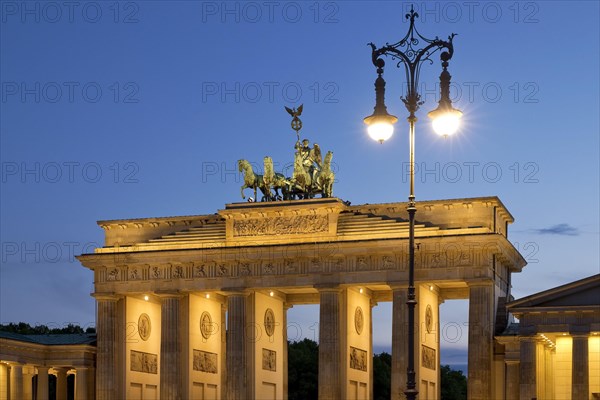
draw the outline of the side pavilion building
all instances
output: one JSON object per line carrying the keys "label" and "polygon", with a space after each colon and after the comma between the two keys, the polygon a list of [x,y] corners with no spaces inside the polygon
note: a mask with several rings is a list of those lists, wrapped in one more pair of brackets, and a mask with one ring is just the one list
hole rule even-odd
{"label": "side pavilion building", "polygon": [[505,385],[498,387],[497,397],[509,399],[566,399],[579,400],[600,399],[600,273],[593,276],[563,285],[516,300],[507,304],[508,311],[519,319],[518,323],[511,323],[503,333],[496,337],[496,362],[505,366]]}

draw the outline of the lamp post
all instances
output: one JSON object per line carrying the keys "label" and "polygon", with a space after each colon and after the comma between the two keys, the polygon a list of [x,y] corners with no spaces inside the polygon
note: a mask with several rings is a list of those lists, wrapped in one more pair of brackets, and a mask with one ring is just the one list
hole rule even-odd
{"label": "lamp post", "polygon": [[[424,62],[433,63],[430,57],[439,50],[443,70],[440,76],[441,96],[437,109],[427,114],[433,121],[433,125],[435,132],[445,137],[456,132],[462,112],[453,108],[449,95],[449,87],[451,76],[447,70],[448,62],[453,56],[453,46],[452,41],[455,34],[450,35],[447,41],[441,40],[437,37],[433,39],[427,39],[416,30],[414,22],[418,15],[411,7],[410,12],[405,16],[410,22],[409,30],[402,40],[394,44],[388,44],[378,49],[372,42],[372,61],[376,68],[378,76],[375,82],[376,102],[373,114],[364,119],[370,136],[381,143],[390,138],[393,133],[393,124],[398,120],[395,116],[388,114],[384,101],[385,93],[385,81],[382,76],[385,63],[381,56],[390,56],[392,60],[397,61],[397,66],[404,65],[407,83],[407,94],[401,98],[409,113],[408,119],[409,127],[409,165],[410,185],[407,210],[409,218],[409,282],[407,299],[408,315],[408,352],[407,385],[405,393],[408,400],[416,399],[418,392],[416,388],[414,362],[414,315],[417,302],[415,298],[414,275],[414,230],[416,207],[414,191],[414,160],[416,112],[423,103],[418,92],[419,75],[421,66]],[[414,48],[423,42],[424,47],[420,49]]]}

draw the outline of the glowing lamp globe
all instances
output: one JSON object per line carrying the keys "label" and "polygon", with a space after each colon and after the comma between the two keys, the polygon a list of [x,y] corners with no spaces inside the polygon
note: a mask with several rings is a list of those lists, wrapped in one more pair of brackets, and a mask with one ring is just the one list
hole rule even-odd
{"label": "glowing lamp globe", "polygon": [[432,125],[434,130],[438,135],[446,137],[454,134],[458,129],[460,125],[460,120],[462,116],[462,112],[453,108],[445,108],[437,107],[439,108],[427,114],[432,120]]}
{"label": "glowing lamp globe", "polygon": [[365,118],[364,121],[368,126],[367,130],[370,137],[382,144],[386,139],[387,140],[393,135],[394,129],[393,124],[397,121],[397,117],[387,114],[375,114]]}

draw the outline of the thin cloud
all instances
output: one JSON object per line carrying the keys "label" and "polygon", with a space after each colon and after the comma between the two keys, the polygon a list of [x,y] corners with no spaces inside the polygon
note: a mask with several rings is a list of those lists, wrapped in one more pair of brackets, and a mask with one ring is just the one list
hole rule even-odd
{"label": "thin cloud", "polygon": [[553,235],[574,236],[578,236],[580,233],[579,229],[570,225],[565,223],[554,225],[547,228],[532,229],[531,232],[542,235]]}

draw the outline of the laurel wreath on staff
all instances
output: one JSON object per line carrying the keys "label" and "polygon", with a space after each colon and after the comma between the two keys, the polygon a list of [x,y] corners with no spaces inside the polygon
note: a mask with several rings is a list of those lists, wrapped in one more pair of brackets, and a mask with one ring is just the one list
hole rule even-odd
{"label": "laurel wreath on staff", "polygon": [[302,128],[302,122],[298,117],[302,114],[303,108],[303,104],[301,104],[297,109],[295,108],[290,109],[289,107],[285,106],[284,106],[286,110],[293,118],[291,122],[291,126],[294,131],[296,132],[298,142],[300,139],[299,132]]}

